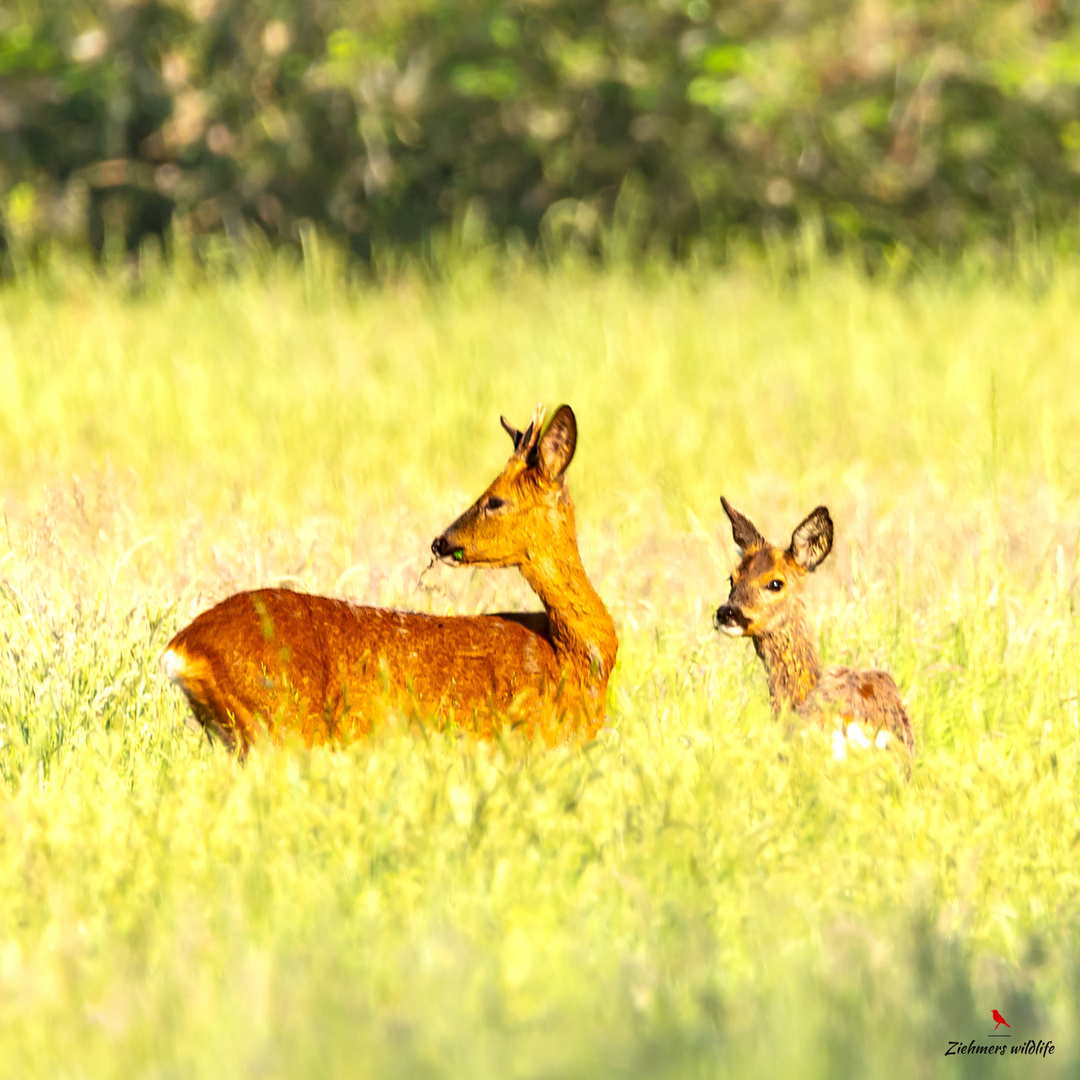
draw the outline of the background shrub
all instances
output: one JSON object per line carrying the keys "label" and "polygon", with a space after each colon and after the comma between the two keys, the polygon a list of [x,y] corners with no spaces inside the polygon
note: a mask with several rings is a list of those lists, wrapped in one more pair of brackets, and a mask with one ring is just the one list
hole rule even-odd
{"label": "background shrub", "polygon": [[174,222],[192,234],[261,232],[275,244],[298,242],[305,220],[366,257],[374,245],[415,246],[455,224],[510,243],[657,248],[684,254],[700,244],[720,257],[734,244],[806,227],[833,246],[856,242],[869,252],[899,245],[940,249],[1069,224],[1080,189],[1080,45],[1073,2],[959,2],[946,5],[874,0],[688,0],[185,0],[121,3],[26,0],[0,12],[0,188],[8,238],[22,251],[46,237],[130,248]]}

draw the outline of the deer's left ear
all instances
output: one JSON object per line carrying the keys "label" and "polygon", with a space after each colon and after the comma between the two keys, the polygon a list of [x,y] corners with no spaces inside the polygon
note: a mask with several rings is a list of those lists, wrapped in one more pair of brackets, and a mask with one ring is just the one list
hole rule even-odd
{"label": "deer's left ear", "polygon": [[760,532],[748,518],[729,503],[723,495],[720,500],[724,511],[728,517],[732,527],[733,539],[744,555],[764,548],[768,546],[767,542]]}
{"label": "deer's left ear", "polygon": [[537,463],[543,476],[550,481],[555,481],[561,477],[572,460],[576,447],[577,428],[574,413],[568,405],[563,405],[557,411],[537,447]]}
{"label": "deer's left ear", "polygon": [[831,550],[833,539],[833,523],[826,507],[820,505],[793,531],[789,553],[796,564],[808,572],[813,571],[827,556]]}

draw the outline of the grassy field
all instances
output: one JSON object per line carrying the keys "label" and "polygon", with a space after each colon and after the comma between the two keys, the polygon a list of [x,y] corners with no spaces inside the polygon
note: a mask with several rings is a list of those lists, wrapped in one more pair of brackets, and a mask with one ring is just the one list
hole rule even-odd
{"label": "grassy field", "polygon": [[[466,261],[437,283],[406,271],[379,287],[344,283],[331,261],[218,274],[209,282],[151,274],[136,289],[62,265],[0,293],[0,1076],[76,1078],[1075,1076],[1080,1070],[1080,635],[1076,615],[1080,521],[1080,266],[1030,254],[1009,268],[927,269],[902,282],[872,281],[841,265],[813,264],[796,284],[765,263],[719,272],[557,270]],[[570,473],[585,564],[620,628],[608,730],[588,748],[467,745],[448,734],[394,730],[336,752],[262,746],[243,768],[184,725],[185,707],[155,666],[164,643],[191,615],[237,588],[273,582],[425,611],[466,613],[536,604],[515,572],[423,571],[430,541],[491,481],[510,451],[498,414],[522,426],[537,400],[576,408],[580,443]],[[778,541],[815,505],[827,503],[837,524],[837,548],[813,581],[811,600],[825,660],[889,666],[909,702],[918,744],[911,780],[887,753],[833,760],[826,738],[776,723],[753,650],[710,629],[734,555],[719,496],[723,493]],[[995,1007],[1009,1019],[1014,1042],[1053,1040],[1053,1057],[946,1057],[950,1040],[987,1042]]]}

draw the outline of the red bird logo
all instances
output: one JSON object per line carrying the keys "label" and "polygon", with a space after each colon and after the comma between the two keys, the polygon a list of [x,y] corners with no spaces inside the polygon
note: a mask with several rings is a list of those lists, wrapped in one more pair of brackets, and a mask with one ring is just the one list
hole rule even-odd
{"label": "red bird logo", "polygon": [[995,1031],[1002,1025],[1004,1025],[1008,1028],[1010,1026],[1001,1014],[997,1009],[993,1009],[992,1014],[993,1018],[996,1022]]}

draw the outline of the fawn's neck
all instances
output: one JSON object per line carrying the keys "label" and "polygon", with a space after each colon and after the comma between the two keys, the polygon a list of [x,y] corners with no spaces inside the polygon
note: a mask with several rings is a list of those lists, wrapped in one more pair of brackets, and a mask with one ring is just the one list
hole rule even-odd
{"label": "fawn's neck", "polygon": [[557,557],[550,555],[531,559],[521,565],[522,575],[541,600],[548,615],[552,642],[561,666],[583,685],[592,685],[604,690],[615,661],[618,643],[614,624],[606,608],[586,575],[577,547],[575,543]]}
{"label": "fawn's neck", "polygon": [[779,712],[785,709],[797,709],[814,689],[821,677],[822,666],[813,643],[810,627],[803,606],[795,599],[786,613],[769,627],[767,631],[753,639],[756,651],[766,667],[770,697],[774,711]]}

